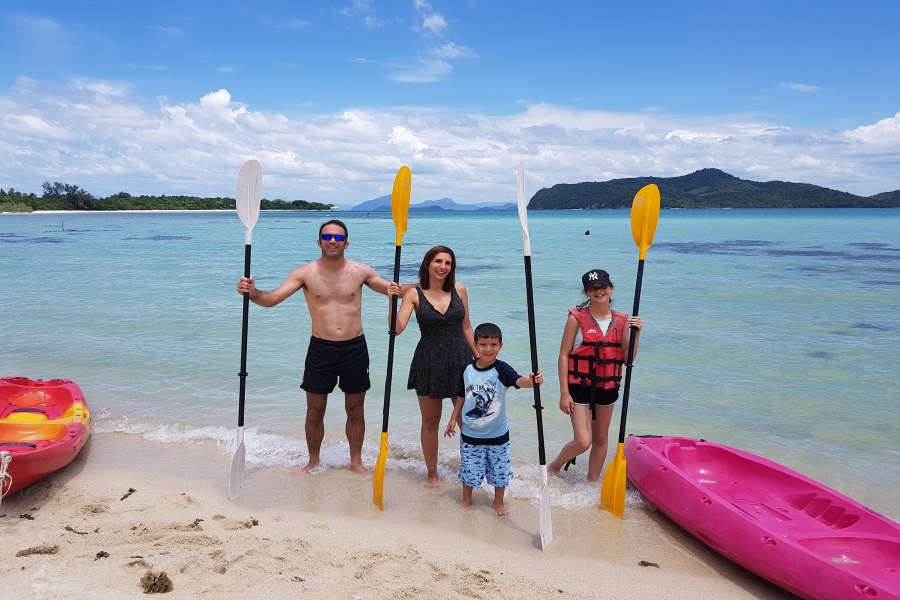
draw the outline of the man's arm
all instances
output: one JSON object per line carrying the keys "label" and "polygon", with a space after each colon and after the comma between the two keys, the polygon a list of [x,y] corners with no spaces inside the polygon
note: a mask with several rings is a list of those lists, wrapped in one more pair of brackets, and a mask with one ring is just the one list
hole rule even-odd
{"label": "man's arm", "polygon": [[[372,267],[365,265],[366,275],[364,279],[364,284],[372,290],[384,295],[388,295],[388,287],[391,282],[380,276]],[[416,284],[400,284],[400,294],[401,298],[408,289],[415,287]]]}
{"label": "man's arm", "polygon": [[241,278],[238,287],[238,293],[248,292],[250,300],[259,306],[270,307],[277,305],[289,297],[301,288],[303,284],[303,272],[305,265],[295,269],[286,279],[283,283],[273,290],[269,291],[260,290],[255,287],[255,281],[251,278]]}

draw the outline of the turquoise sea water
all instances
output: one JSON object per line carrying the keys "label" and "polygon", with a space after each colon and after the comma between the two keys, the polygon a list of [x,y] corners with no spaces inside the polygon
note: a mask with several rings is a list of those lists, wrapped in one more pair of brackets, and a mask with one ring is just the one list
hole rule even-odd
{"label": "turquoise sea water", "polygon": [[[640,312],[646,324],[632,380],[627,432],[700,437],[762,454],[823,482],[896,519],[900,516],[900,370],[897,366],[900,335],[900,210],[685,210],[663,212],[645,267]],[[234,287],[243,270],[244,226],[233,212],[0,214],[0,375],[72,378],[80,384],[95,414],[94,432],[126,432],[177,445],[214,439],[228,457],[233,453],[237,412],[241,301]],[[638,256],[626,211],[537,211],[530,213],[539,361],[547,379],[541,391],[548,462],[571,436],[570,422],[558,409],[557,352],[567,308],[581,302],[580,275],[589,268],[606,268],[615,284],[614,307],[631,313]],[[516,212],[411,214],[403,248],[402,282],[413,282],[426,249],[441,242],[457,251],[458,279],[468,287],[472,324],[492,320],[505,332],[501,357],[523,373],[530,369],[521,233]],[[300,293],[276,308],[250,307],[246,424],[248,469],[304,464],[302,368],[310,321]],[[253,274],[262,289],[275,288],[295,266],[320,255],[314,240],[320,223],[334,215],[347,221],[350,237],[349,258],[370,263],[387,279],[393,271],[394,229],[389,213],[263,213],[253,232]],[[418,328],[412,327],[397,340],[391,402],[389,469],[424,470],[418,443],[419,414],[415,396],[405,385]],[[373,466],[378,453],[387,353],[387,298],[364,291],[364,322],[372,359],[364,461]],[[515,474],[509,496],[536,499],[540,487],[532,390],[512,390],[508,396]],[[596,504],[597,487],[585,484],[582,466],[552,482],[553,507],[574,508]],[[327,469],[348,464],[341,396],[331,396],[323,458]],[[441,467],[451,479],[459,462],[456,441],[441,444]],[[620,419],[617,410],[610,433],[615,440]]]}

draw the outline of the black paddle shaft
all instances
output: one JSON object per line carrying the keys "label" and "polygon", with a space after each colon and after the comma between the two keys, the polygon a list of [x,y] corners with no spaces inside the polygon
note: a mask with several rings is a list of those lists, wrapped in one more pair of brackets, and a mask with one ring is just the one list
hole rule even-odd
{"label": "black paddle shaft", "polygon": [[[249,310],[249,291],[243,294],[242,338],[241,347],[241,362],[239,376],[240,383],[239,390],[239,404],[238,427],[243,427],[244,423],[245,394],[247,371],[247,356],[248,334]],[[245,255],[244,278],[250,278],[251,251],[251,244],[245,244]]]}
{"label": "black paddle shaft", "polygon": [[[524,257],[526,280],[526,292],[528,311],[529,330],[532,372],[536,374],[538,370],[538,358],[537,349],[533,294],[531,262],[531,256],[526,254]],[[540,391],[540,386],[535,381],[533,386],[538,437],[539,464],[543,466],[546,462],[542,417],[542,412],[543,408],[541,404]]]}
{"label": "black paddle shaft", "polygon": [[[626,372],[623,393],[623,399],[618,440],[619,445],[624,443],[631,377],[633,364],[634,350],[637,328],[633,326],[630,329],[629,347],[626,365]],[[644,260],[641,259],[638,266],[635,289],[634,303],[633,307],[632,316],[638,316],[642,283],[644,264]]]}
{"label": "black paddle shaft", "polygon": [[[389,417],[390,397],[392,381],[392,377],[394,350],[396,335],[396,322],[398,298],[396,295],[391,297],[391,309],[389,333],[389,342],[383,411],[383,417],[382,432],[387,432]],[[401,245],[397,245],[395,251],[395,257],[393,281],[399,284],[400,272]]]}

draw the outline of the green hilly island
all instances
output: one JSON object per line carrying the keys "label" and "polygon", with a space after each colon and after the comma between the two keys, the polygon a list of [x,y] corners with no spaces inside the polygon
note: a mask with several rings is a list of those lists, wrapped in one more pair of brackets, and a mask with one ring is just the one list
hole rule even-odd
{"label": "green hilly island", "polygon": [[900,208],[900,190],[865,197],[810,184],[778,181],[758,182],[738,178],[717,169],[707,168],[682,176],[665,178],[659,177],[645,177],[614,179],[606,182],[588,182],[573,184],[558,184],[535,192],[528,205],[528,209],[629,209],[635,193],[644,186],[653,183],[660,188],[661,208],[678,209],[719,208]]}

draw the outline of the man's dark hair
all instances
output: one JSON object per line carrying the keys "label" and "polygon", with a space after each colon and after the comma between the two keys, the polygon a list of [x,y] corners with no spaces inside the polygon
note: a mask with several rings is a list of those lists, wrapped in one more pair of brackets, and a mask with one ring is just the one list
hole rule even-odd
{"label": "man's dark hair", "polygon": [[340,220],[336,219],[332,219],[320,225],[319,232],[319,236],[320,238],[324,227],[333,224],[340,226],[344,231],[345,238],[349,238],[347,226]]}

